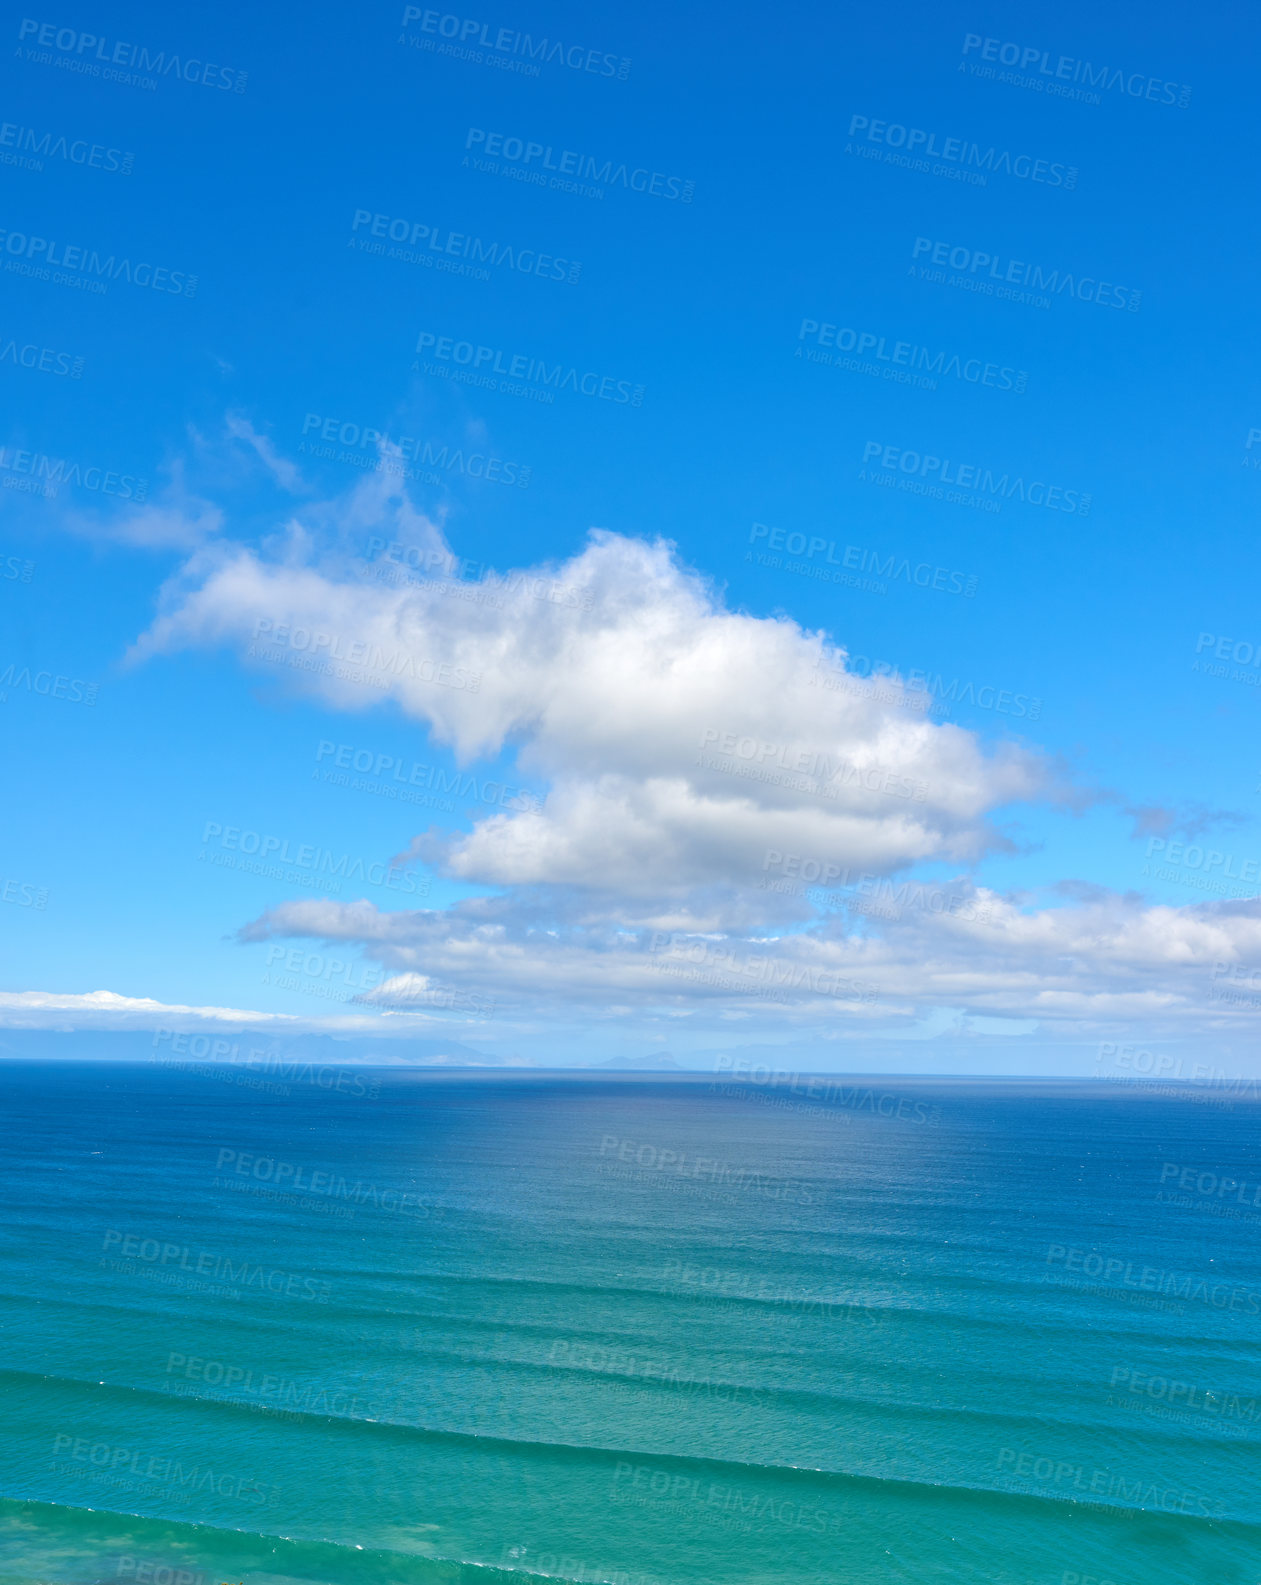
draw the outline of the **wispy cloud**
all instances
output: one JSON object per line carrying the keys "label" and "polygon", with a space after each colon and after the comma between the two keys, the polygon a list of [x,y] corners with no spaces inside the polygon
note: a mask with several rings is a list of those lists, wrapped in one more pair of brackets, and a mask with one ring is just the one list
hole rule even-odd
{"label": "wispy cloud", "polygon": [[306,493],[308,489],[297,466],[279,453],[270,440],[256,429],[247,417],[238,413],[229,413],[225,425],[228,435],[250,447],[263,463],[276,482],[284,489],[294,494]]}

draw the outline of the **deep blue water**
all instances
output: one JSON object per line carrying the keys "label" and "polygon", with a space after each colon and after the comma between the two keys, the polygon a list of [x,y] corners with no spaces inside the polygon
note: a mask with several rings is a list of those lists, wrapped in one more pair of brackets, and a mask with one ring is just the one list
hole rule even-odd
{"label": "deep blue water", "polygon": [[921,1582],[1255,1585],[1260,1576],[1261,1154],[1254,1103],[1182,1100],[1090,1085],[834,1080],[826,1097],[687,1079],[356,1071],[339,1085],[324,1069],[288,1073],[10,1062],[0,1065],[5,1433],[0,1461],[0,1580],[218,1585],[218,1581],[491,1581],[535,1577],[635,1585]]}

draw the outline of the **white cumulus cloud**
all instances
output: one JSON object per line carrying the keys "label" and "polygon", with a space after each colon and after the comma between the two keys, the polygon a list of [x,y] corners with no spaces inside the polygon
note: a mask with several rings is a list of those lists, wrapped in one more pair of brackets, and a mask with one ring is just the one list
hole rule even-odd
{"label": "white cumulus cloud", "polygon": [[[405,525],[438,560],[439,574],[409,579],[396,560],[357,561],[345,548],[317,553],[314,538],[299,525],[267,552],[221,545],[195,559],[167,592],[163,612],[135,647],[138,658],[198,645],[233,645],[245,664],[337,709],[363,711],[392,699],[466,764],[512,748],[522,771],[550,787],[543,808],[493,814],[444,842],[430,835],[427,851],[458,879],[495,885],[592,888],[622,895],[640,909],[649,898],[676,906],[695,892],[726,893],[731,907],[764,877],[770,853],[792,851],[826,864],[889,872],[927,859],[969,864],[1004,842],[994,811],[1056,791],[1053,771],[1035,750],[1015,743],[987,749],[970,730],[925,719],[924,697],[885,680],[877,687],[847,671],[845,648],[783,616],[760,617],[728,609],[703,578],[681,565],[671,546],[596,531],[575,557],[468,585],[440,575],[444,547],[435,524],[415,519]],[[376,538],[395,541],[407,503],[376,481],[357,508],[392,514]]]}

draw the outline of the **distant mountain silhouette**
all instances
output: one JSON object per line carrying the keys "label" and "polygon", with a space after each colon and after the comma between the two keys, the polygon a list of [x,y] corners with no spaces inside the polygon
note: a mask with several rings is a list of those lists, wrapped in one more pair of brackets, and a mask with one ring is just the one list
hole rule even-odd
{"label": "distant mountain silhouette", "polygon": [[[165,1064],[172,1062],[244,1063],[255,1053],[277,1060],[325,1065],[361,1064],[386,1067],[427,1067],[523,1070],[550,1069],[551,1065],[534,1058],[484,1051],[452,1039],[430,1036],[375,1037],[368,1035],[334,1035],[314,1032],[290,1035],[252,1029],[243,1021],[242,1026],[185,1032],[176,1044],[169,1031],[128,1030],[0,1028],[0,1058],[98,1060]],[[594,1063],[560,1063],[561,1071],[682,1072],[699,1071],[699,1060],[677,1061],[670,1052],[655,1051],[638,1055],[624,1055]]]}
{"label": "distant mountain silhouette", "polygon": [[669,1053],[655,1052],[645,1056],[621,1056],[590,1065],[595,1068],[643,1071],[668,1070],[673,1071],[683,1071],[679,1063]]}
{"label": "distant mountain silhouette", "polygon": [[[143,1062],[175,1058],[219,1062],[241,1061],[249,1051],[262,1052],[287,1060],[326,1064],[360,1063],[385,1066],[518,1066],[520,1062],[477,1050],[457,1041],[428,1037],[409,1038],[337,1037],[316,1032],[284,1037],[245,1028],[197,1031],[196,1045],[188,1034],[176,1048],[169,1037],[142,1030],[0,1030],[0,1058],[107,1060]],[[216,1055],[212,1046],[217,1039],[236,1049],[235,1055]]]}

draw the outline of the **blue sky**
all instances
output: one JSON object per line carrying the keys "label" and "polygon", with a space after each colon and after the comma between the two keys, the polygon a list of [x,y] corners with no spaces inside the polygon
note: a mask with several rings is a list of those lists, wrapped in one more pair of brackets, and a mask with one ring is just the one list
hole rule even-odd
{"label": "blue sky", "polygon": [[[78,10],[12,22],[1,149],[4,165],[0,594],[6,618],[5,1022],[16,1028],[258,1028],[451,1038],[502,1060],[574,1063],[664,1048],[703,1067],[716,1050],[777,1050],[790,1065],[960,1071],[1092,1071],[1102,1042],[1194,1051],[1249,1073],[1252,967],[1260,965],[1256,601],[1261,406],[1246,318],[1256,255],[1249,20],[1225,9],[1104,17],[1083,9],[965,6],[701,13],[507,5],[469,12],[399,6],[248,13]],[[346,860],[339,892],[228,866],[233,829]],[[422,675],[333,682],[298,668],[310,630],[336,655],[389,640]],[[750,781],[731,736],[760,765],[828,761],[823,790]],[[554,371],[523,395],[454,379],[465,356],[488,368]],[[380,790],[419,764],[457,792],[424,806]],[[800,868],[773,852],[850,874],[827,898],[790,890]],[[367,790],[326,779],[339,754],[392,762]],[[402,487],[365,428],[429,458]],[[926,172],[901,163],[910,140],[935,151]],[[922,799],[870,784],[889,774],[926,788]],[[839,362],[861,336],[874,374]],[[861,876],[896,900],[873,914]],[[871,692],[870,661],[902,679]]]}

